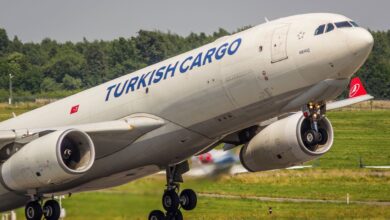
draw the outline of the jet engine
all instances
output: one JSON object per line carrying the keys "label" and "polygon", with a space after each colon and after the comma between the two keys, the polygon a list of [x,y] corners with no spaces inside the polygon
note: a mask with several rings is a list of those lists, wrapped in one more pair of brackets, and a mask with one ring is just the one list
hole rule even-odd
{"label": "jet engine", "polygon": [[17,152],[8,159],[1,167],[1,177],[5,185],[12,190],[23,191],[31,189],[35,189],[47,186],[60,184],[67,182],[76,178],[88,171],[93,165],[95,157],[95,152],[94,145],[89,135],[81,131],[73,129],[62,131],[55,131],[38,138],[25,145]]}
{"label": "jet engine", "polygon": [[302,113],[297,113],[295,114],[275,122],[266,127],[250,140],[249,143],[242,147],[240,154],[240,158],[241,162],[246,169],[253,172],[285,168],[297,165],[317,158],[329,151],[333,143],[333,129],[329,120],[325,117],[318,121],[318,130],[321,135],[321,140],[317,143],[313,144],[309,144],[306,138],[312,133],[310,119],[304,117]]}

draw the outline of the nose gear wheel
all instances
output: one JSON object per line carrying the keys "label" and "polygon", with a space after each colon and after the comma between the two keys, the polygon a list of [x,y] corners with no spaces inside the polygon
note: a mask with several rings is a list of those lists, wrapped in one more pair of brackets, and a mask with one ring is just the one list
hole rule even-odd
{"label": "nose gear wheel", "polygon": [[320,121],[325,117],[326,109],[326,104],[323,102],[310,102],[302,108],[303,116],[310,121],[310,127],[312,128],[305,131],[302,137],[304,143],[307,148],[312,151],[316,151],[319,145],[321,145],[325,144],[328,140],[328,135],[326,130],[322,128],[319,128],[318,123]]}

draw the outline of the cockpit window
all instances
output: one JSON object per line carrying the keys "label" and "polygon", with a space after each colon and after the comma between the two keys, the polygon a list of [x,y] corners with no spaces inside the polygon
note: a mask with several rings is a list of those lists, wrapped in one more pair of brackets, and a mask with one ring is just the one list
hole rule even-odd
{"label": "cockpit window", "polygon": [[330,32],[330,31],[334,30],[334,25],[332,23],[328,23],[326,28],[326,32]]}
{"label": "cockpit window", "polygon": [[320,25],[315,31],[315,35],[319,35],[324,33],[325,25]]}
{"label": "cockpit window", "polygon": [[318,27],[315,31],[315,34],[313,35],[320,35],[324,33],[324,32],[327,33],[333,31],[336,27],[339,28],[344,28],[359,27],[359,26],[356,22],[352,21],[344,21],[340,22],[337,22],[333,24],[334,23],[323,24],[319,26]]}
{"label": "cockpit window", "polygon": [[347,21],[342,21],[344,22],[336,22],[335,24],[337,28],[345,28],[352,27],[352,24]]}
{"label": "cockpit window", "polygon": [[355,27],[359,27],[359,25],[354,21],[350,21],[351,24]]}

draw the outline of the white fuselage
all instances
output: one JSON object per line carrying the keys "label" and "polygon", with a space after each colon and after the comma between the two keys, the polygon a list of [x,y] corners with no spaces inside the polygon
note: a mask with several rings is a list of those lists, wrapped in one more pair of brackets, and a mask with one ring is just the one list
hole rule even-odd
{"label": "white fuselage", "polygon": [[[60,193],[90,190],[114,186],[154,173],[167,166],[185,160],[231,133],[284,113],[287,104],[307,89],[326,79],[348,79],[363,64],[372,46],[372,37],[365,29],[357,27],[341,28],[319,35],[313,35],[318,25],[351,20],[343,16],[332,14],[307,14],[284,18],[262,24],[242,32],[224,37],[202,47],[126,75],[85,91],[0,123],[0,130],[21,129],[48,128],[114,120],[123,118],[133,114],[142,113],[158,116],[166,121],[166,125],[141,137],[135,142],[119,151],[113,152],[97,159],[91,170],[84,176],[67,184],[41,190],[46,193]],[[0,183],[0,202],[4,198],[12,198],[12,193],[2,188]],[[78,105],[77,112],[70,114],[71,108]],[[19,204],[22,200],[19,196],[14,203]]]}

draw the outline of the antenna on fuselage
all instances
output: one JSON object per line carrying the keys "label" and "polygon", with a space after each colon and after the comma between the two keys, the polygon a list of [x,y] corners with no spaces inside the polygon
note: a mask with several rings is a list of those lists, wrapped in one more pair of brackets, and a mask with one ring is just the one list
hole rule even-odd
{"label": "antenna on fuselage", "polygon": [[266,17],[264,17],[266,23],[270,22],[268,21],[270,20]]}

